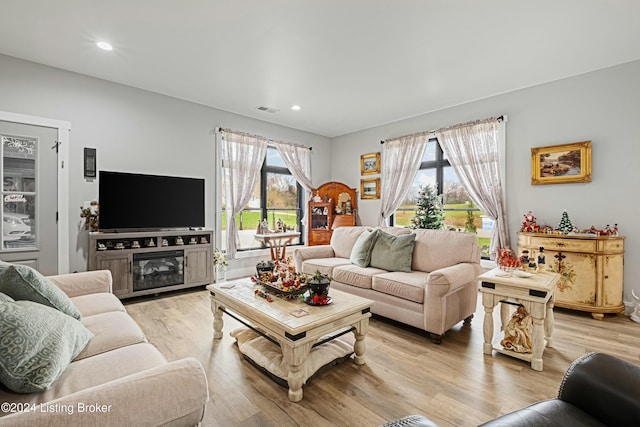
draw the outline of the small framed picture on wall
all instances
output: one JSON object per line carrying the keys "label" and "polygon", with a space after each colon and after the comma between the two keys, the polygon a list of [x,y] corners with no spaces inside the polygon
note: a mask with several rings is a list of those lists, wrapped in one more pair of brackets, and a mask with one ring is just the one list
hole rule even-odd
{"label": "small framed picture on wall", "polygon": [[361,175],[366,175],[379,174],[381,170],[380,157],[380,152],[376,152],[378,153],[373,153],[361,155],[361,163],[360,161],[361,169]]}
{"label": "small framed picture on wall", "polygon": [[591,182],[592,178],[591,163],[591,141],[584,141],[569,144],[531,148],[532,160],[532,185],[546,184],[579,183]]}
{"label": "small framed picture on wall", "polygon": [[369,178],[367,179],[361,179],[360,191],[361,199],[380,199],[380,178]]}

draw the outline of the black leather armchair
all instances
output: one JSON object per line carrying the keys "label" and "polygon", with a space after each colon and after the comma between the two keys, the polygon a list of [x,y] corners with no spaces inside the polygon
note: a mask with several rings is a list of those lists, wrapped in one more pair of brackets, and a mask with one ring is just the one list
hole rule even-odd
{"label": "black leather armchair", "polygon": [[640,426],[640,367],[603,353],[590,353],[576,360],[570,365],[563,378],[557,398],[539,402],[520,410],[502,416],[482,425],[494,427],[507,426],[513,427],[522,426],[532,427],[537,426]]}
{"label": "black leather armchair", "polygon": [[[558,397],[536,403],[520,410],[507,414],[481,425],[489,427],[568,427],[613,426],[617,427],[630,426],[640,426],[640,367],[607,354],[599,353],[590,353],[574,361],[567,370],[561,383]],[[383,426],[434,426],[432,422],[421,416],[409,416]]]}

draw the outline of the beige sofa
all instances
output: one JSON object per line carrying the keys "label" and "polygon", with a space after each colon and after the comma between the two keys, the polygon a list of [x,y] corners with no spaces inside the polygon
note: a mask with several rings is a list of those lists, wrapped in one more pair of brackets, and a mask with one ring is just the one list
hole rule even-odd
{"label": "beige sofa", "polygon": [[475,235],[458,232],[441,230],[415,230],[393,227],[385,227],[380,230],[395,236],[414,232],[416,236],[412,255],[410,272],[389,271],[373,267],[360,267],[351,263],[350,256],[355,243],[367,227],[339,227],[333,231],[330,245],[300,247],[293,250],[297,270],[310,275],[317,270],[332,276],[331,288],[362,296],[374,300],[373,313],[429,332],[433,341],[439,344],[444,333],[460,321],[470,321],[476,309],[477,297],[477,276],[481,274],[480,251]]}
{"label": "beige sofa", "polygon": [[43,392],[25,394],[13,393],[0,385],[0,401],[3,405],[0,415],[0,426],[183,426],[198,425],[202,419],[208,396],[207,378],[201,364],[191,357],[169,363],[154,346],[147,342],[142,331],[133,319],[127,314],[123,305],[111,292],[112,280],[110,271],[94,271],[48,277],[69,296],[82,315],[83,323],[95,336],[49,389]]}

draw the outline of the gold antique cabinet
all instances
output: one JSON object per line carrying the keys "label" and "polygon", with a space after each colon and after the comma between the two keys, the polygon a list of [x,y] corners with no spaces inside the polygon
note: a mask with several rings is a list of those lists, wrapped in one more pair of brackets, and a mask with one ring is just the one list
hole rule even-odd
{"label": "gold antique cabinet", "polygon": [[527,249],[537,262],[540,247],[544,248],[545,265],[538,264],[539,270],[556,272],[561,275],[555,295],[555,305],[559,307],[590,312],[594,319],[602,320],[605,313],[618,313],[624,311],[623,295],[624,257],[624,237],[612,236],[577,235],[557,235],[520,232],[518,242],[518,254]]}

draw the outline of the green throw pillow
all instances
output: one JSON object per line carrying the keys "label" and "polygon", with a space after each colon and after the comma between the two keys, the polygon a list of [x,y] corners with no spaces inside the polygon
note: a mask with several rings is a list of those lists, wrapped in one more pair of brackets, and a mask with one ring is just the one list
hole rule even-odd
{"label": "green throw pillow", "polygon": [[371,260],[371,253],[377,238],[378,230],[364,230],[364,232],[359,236],[352,249],[350,260],[351,263],[360,267],[368,267]]}
{"label": "green throw pillow", "polygon": [[40,392],[47,389],[62,374],[69,364],[85,347],[94,335],[81,322],[55,309],[30,301],[18,301],[14,302],[0,302],[0,380],[8,389],[20,393]]}
{"label": "green throw pillow", "polygon": [[387,233],[379,229],[376,241],[371,253],[371,257],[370,266],[390,271],[394,271],[411,272],[412,256],[416,234],[412,233],[396,236]]}
{"label": "green throw pillow", "polygon": [[40,273],[34,269],[25,265],[4,263],[0,263],[0,291],[6,294],[15,300],[24,300],[36,302],[56,309],[76,319],[81,319],[81,314],[77,308],[65,293]]}

